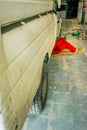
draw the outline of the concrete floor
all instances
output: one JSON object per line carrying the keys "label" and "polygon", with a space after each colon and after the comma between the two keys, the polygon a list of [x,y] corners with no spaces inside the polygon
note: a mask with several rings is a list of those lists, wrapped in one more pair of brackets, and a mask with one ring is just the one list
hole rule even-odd
{"label": "concrete floor", "polygon": [[[49,81],[48,88],[49,86],[48,93],[47,102],[46,107],[40,116],[33,116],[29,114],[28,115],[25,122],[23,129],[24,130],[87,130],[87,40],[79,40],[75,37],[72,37],[71,34],[67,34],[67,40],[74,44],[78,49],[78,47],[83,48],[84,52],[80,52],[80,53],[77,52],[72,55],[62,56],[51,56],[51,59],[49,65]],[[62,36],[67,32],[73,30],[71,29],[84,28],[85,30],[85,26],[81,26],[76,23],[78,22],[67,21],[64,21],[62,27]]]}

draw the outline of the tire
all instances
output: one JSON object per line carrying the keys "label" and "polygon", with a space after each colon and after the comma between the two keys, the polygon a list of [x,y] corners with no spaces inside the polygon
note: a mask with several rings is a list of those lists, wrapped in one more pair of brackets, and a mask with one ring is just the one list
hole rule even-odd
{"label": "tire", "polygon": [[45,107],[46,103],[47,96],[48,86],[48,73],[45,71],[43,71],[41,82],[36,94],[32,105],[30,109],[30,113],[36,115],[40,114]]}

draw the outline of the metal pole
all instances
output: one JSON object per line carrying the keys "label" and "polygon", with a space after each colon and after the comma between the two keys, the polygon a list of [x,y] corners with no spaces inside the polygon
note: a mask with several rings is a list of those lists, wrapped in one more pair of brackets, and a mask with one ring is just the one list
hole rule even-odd
{"label": "metal pole", "polygon": [[85,24],[85,15],[87,8],[87,0],[83,0],[83,5],[82,14],[81,23],[84,24]]}
{"label": "metal pole", "polygon": [[84,24],[85,24],[85,12],[83,8],[82,11],[82,16],[81,23]]}

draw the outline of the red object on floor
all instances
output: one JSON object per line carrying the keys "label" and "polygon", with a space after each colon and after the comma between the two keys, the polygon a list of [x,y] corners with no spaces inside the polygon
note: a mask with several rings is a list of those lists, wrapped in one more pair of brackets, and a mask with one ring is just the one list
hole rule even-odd
{"label": "red object on floor", "polygon": [[58,54],[63,50],[66,48],[68,48],[71,52],[75,52],[76,51],[76,47],[75,47],[64,39],[65,38],[59,38],[61,39],[57,40],[53,49],[52,54]]}

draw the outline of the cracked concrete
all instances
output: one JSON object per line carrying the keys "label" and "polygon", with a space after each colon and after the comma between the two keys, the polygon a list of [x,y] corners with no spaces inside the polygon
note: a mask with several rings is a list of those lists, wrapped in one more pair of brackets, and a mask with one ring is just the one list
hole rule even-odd
{"label": "cracked concrete", "polygon": [[[73,55],[61,56],[51,56],[51,60],[50,61],[48,70],[49,74],[48,94],[47,98],[47,102],[46,107],[42,113],[38,116],[36,116],[28,114],[24,125],[23,130],[87,130],[87,40],[78,40],[77,37],[72,37],[71,34],[67,34],[66,36],[68,41],[69,41],[74,44],[77,48],[80,47],[84,48],[84,52],[80,53],[78,53],[78,52]],[[74,20],[70,20],[68,21],[63,21],[62,30],[62,36],[70,30],[74,28],[85,28],[86,30],[85,24],[84,26],[80,25],[79,26],[76,20],[74,23]]]}

